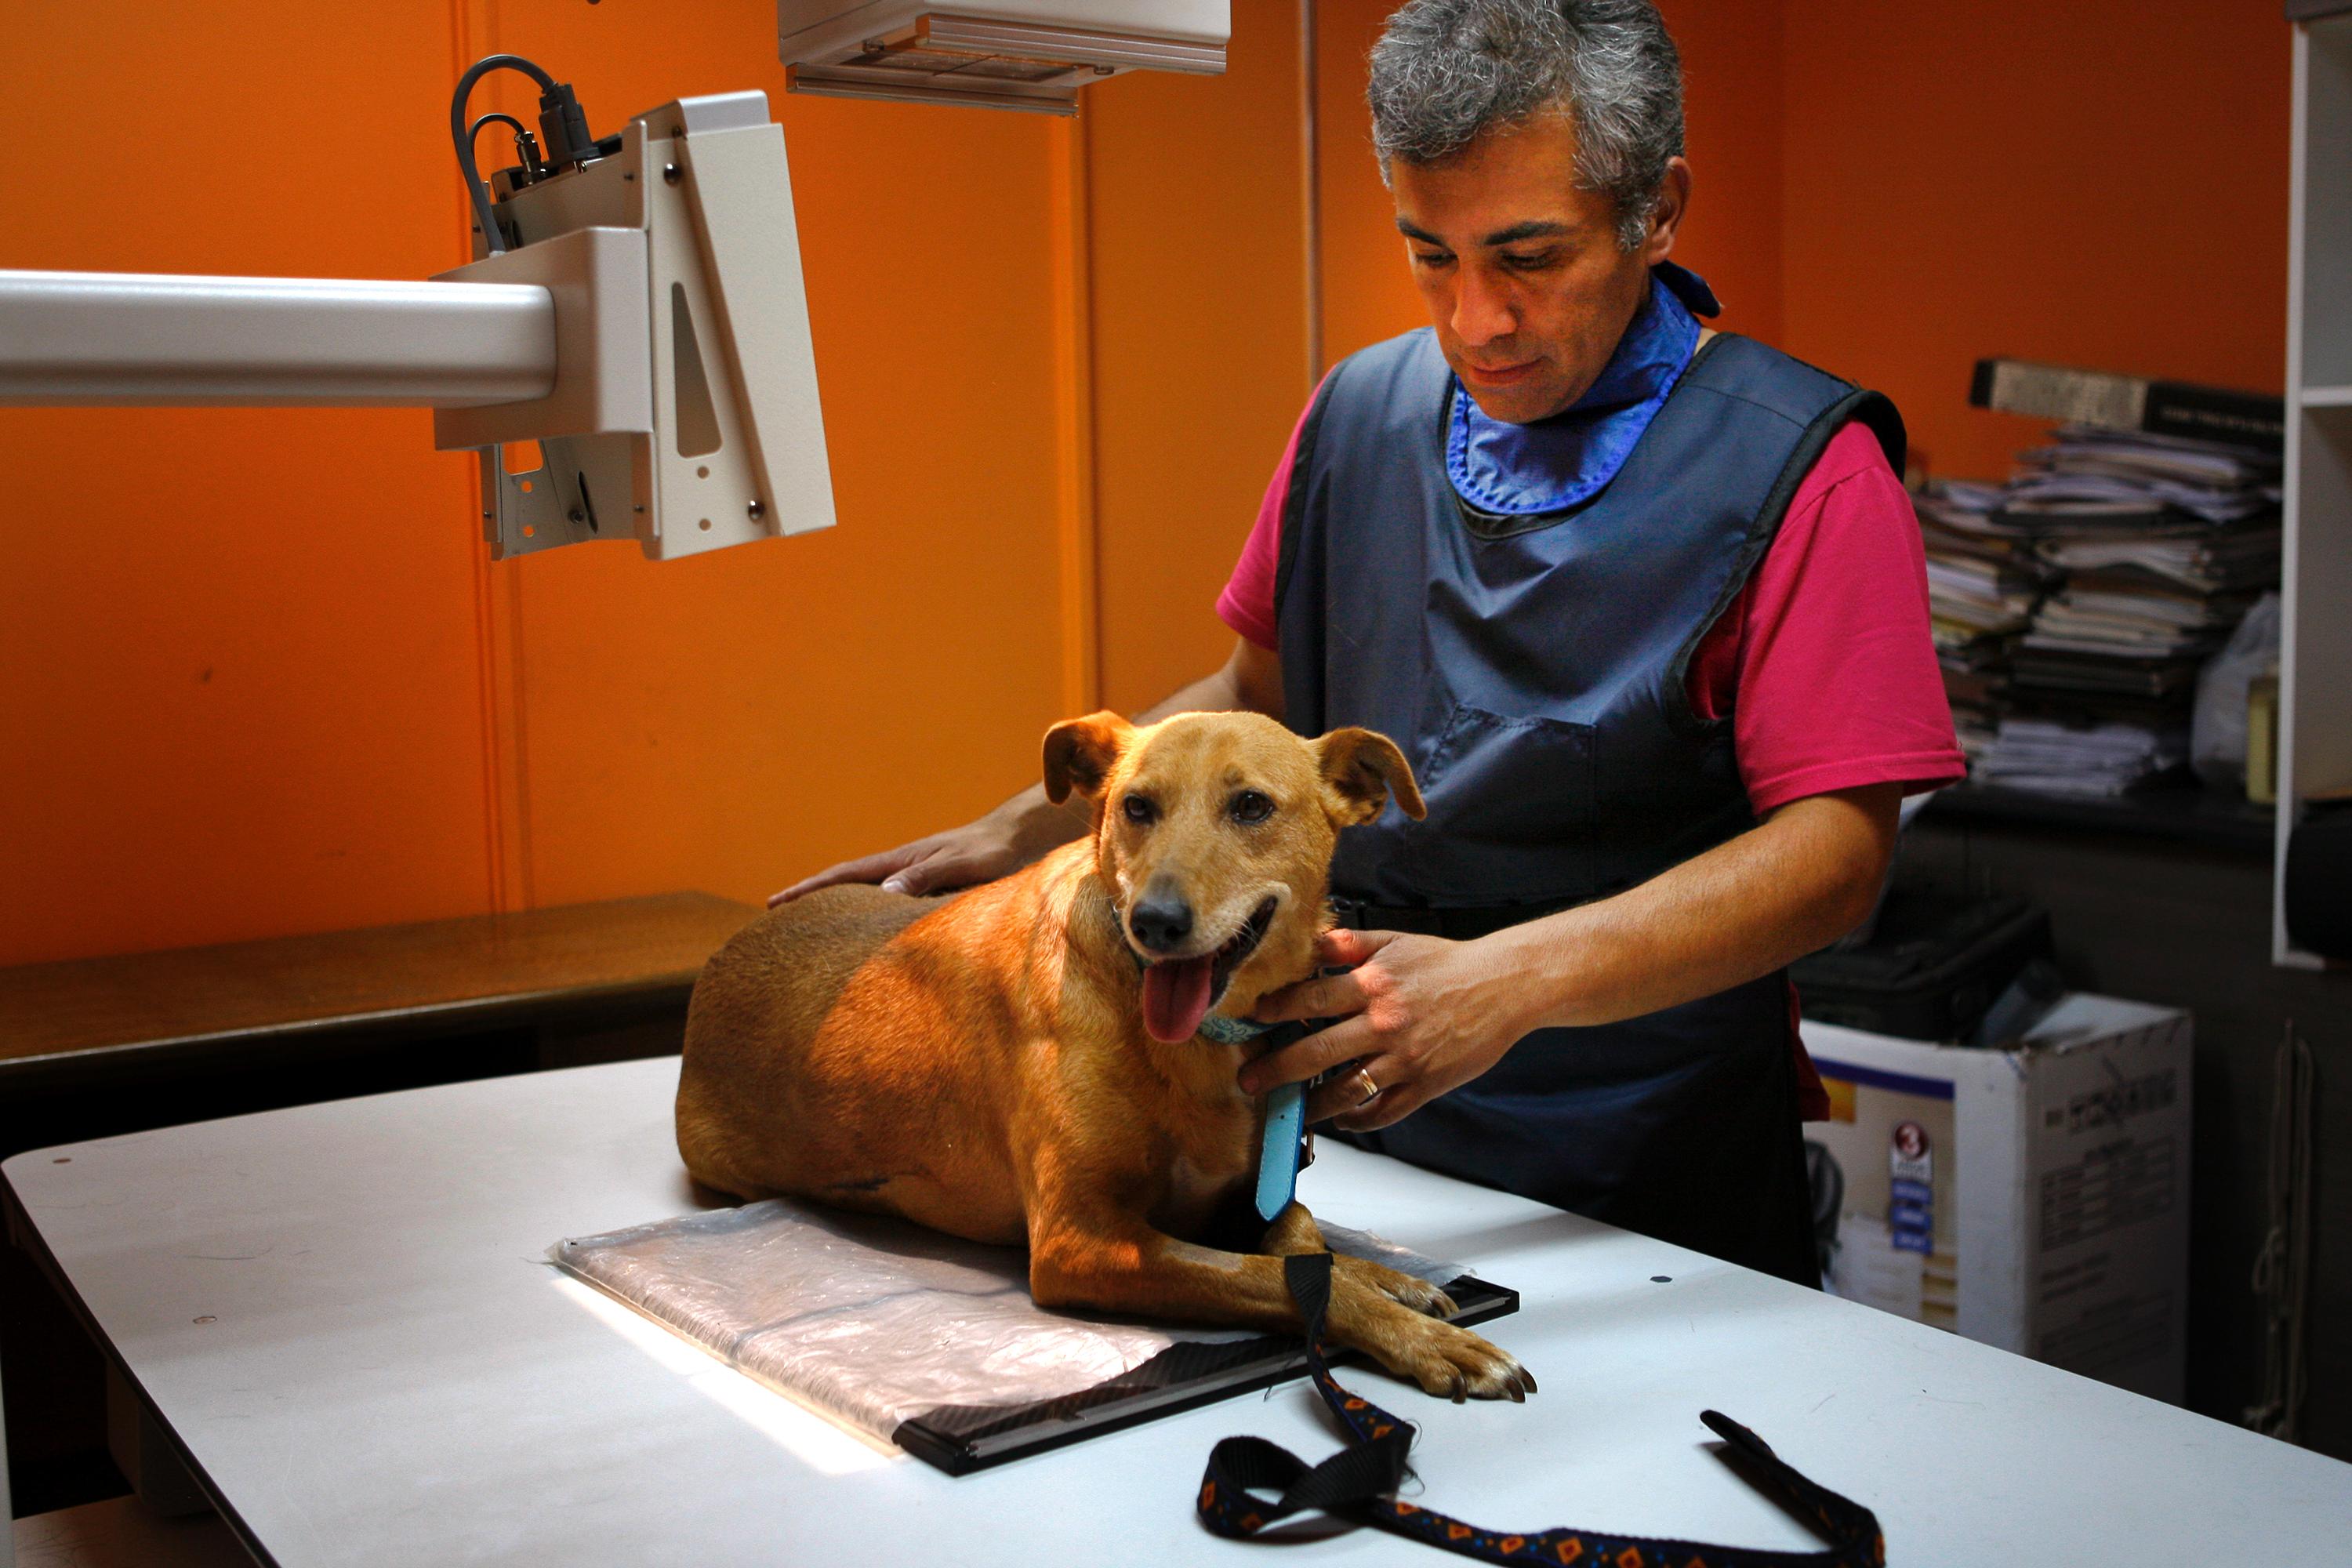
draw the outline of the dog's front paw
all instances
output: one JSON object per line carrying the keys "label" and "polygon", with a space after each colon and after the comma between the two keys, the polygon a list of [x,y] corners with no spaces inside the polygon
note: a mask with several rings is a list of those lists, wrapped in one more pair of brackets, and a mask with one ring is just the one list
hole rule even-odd
{"label": "dog's front paw", "polygon": [[1412,1324],[1415,1331],[1395,1361],[1381,1356],[1392,1371],[1414,1380],[1428,1394],[1461,1403],[1470,1397],[1522,1401],[1538,1388],[1535,1378],[1514,1357],[1475,1334],[1455,1325],[1422,1320]]}
{"label": "dog's front paw", "polygon": [[1440,1318],[1452,1318],[1459,1309],[1447,1293],[1429,1282],[1373,1261],[1342,1255],[1334,1259],[1341,1273],[1353,1275],[1370,1288],[1414,1311]]}

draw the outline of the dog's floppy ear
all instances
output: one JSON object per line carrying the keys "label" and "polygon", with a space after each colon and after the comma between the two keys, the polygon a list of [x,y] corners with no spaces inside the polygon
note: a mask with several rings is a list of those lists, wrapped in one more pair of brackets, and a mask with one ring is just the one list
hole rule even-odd
{"label": "dog's floppy ear", "polygon": [[1417,821],[1425,816],[1425,807],[1410,766],[1398,747],[1386,736],[1362,728],[1348,727],[1328,732],[1314,742],[1323,778],[1339,805],[1333,815],[1343,826],[1370,823],[1380,816],[1391,793],[1404,814]]}
{"label": "dog's floppy ear", "polygon": [[1044,782],[1048,799],[1057,805],[1066,800],[1074,789],[1090,799],[1101,790],[1108,773],[1133,733],[1134,727],[1121,715],[1108,710],[1055,724],[1045,736],[1043,756]]}

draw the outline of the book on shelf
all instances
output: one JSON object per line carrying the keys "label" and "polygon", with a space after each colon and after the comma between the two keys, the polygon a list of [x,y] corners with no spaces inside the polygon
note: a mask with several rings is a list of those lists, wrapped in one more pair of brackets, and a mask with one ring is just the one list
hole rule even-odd
{"label": "book on shelf", "polygon": [[2199,438],[2276,453],[2284,447],[2285,405],[2281,395],[2000,358],[1987,358],[1976,363],[1969,400],[1975,406],[2117,430]]}
{"label": "book on shelf", "polygon": [[2013,687],[2021,696],[2042,692],[2076,701],[2101,695],[2146,700],[2183,699],[2192,690],[2201,664],[2201,658],[2160,656],[2141,660],[2074,647],[2021,647],[2011,660],[2010,676]]}

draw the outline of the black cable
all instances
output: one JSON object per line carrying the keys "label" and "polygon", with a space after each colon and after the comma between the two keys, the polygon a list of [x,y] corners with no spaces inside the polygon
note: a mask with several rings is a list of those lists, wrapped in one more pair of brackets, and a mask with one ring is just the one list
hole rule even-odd
{"label": "black cable", "polygon": [[511,126],[518,135],[528,134],[528,129],[519,119],[505,113],[493,111],[477,117],[467,128],[466,134],[470,141],[478,136],[479,130],[486,124],[499,122]]}
{"label": "black cable", "polygon": [[[479,175],[466,116],[469,95],[480,78],[494,68],[514,69],[529,76],[541,87],[541,126],[549,132],[546,151],[551,165],[561,166],[580,162],[583,142],[592,155],[594,143],[585,136],[585,122],[569,87],[559,83],[541,68],[520,56],[500,54],[479,59],[460,77],[453,96],[450,117],[451,134],[469,200],[488,253],[499,253],[507,249],[487,186]],[[578,134],[557,134],[577,123]]]}
{"label": "black cable", "polygon": [[515,153],[520,165],[522,184],[530,184],[552,172],[541,161],[537,142],[532,132],[513,116],[499,112],[491,112],[477,117],[467,130],[467,140],[469,145],[476,144],[481,127],[493,122],[501,122],[513,129]]}

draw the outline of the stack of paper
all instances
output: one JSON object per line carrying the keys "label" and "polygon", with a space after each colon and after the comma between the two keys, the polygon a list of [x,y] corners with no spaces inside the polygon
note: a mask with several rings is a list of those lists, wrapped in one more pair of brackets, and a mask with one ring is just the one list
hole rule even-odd
{"label": "stack of paper", "polygon": [[2005,665],[2017,641],[2031,625],[2034,609],[2057,574],[2038,554],[2030,532],[1991,516],[2001,487],[1948,480],[1915,498],[1924,539],[1933,636],[1947,692],[1964,748],[1972,753],[1998,724]]}
{"label": "stack of paper", "polygon": [[1937,642],[1948,693],[1977,777],[2015,787],[2076,794],[2108,795],[2178,764],[2199,673],[2279,569],[2278,457],[2208,441],[2066,426],[2046,445],[2021,454],[2018,469],[2003,485],[1948,481],[1918,498]]}
{"label": "stack of paper", "polygon": [[2085,426],[2065,426],[2055,433],[2054,444],[2019,454],[2020,469],[2006,489],[2005,508],[2046,515],[2160,514],[2169,510],[2212,524],[2237,521],[2266,512],[2279,502],[2280,458],[2264,453],[2183,437],[2123,433]]}
{"label": "stack of paper", "polygon": [[2167,728],[2116,722],[2074,727],[2055,721],[2011,716],[2002,721],[1997,734],[1976,760],[1972,774],[1984,783],[2048,794],[2091,796],[2119,795],[2147,777],[2180,766],[2189,756],[2186,728]]}
{"label": "stack of paper", "polygon": [[2041,584],[2040,575],[1974,557],[1931,552],[1926,564],[1932,612],[1941,640],[1961,645],[1984,637],[2022,632],[2031,622]]}
{"label": "stack of paper", "polygon": [[2086,531],[2042,539],[2038,547],[2042,557],[2056,568],[2072,573],[2096,571],[2136,575],[2158,587],[2210,595],[2237,594],[2240,615],[2263,588],[2276,584],[2283,535],[2275,521],[2263,520],[2227,529]]}

